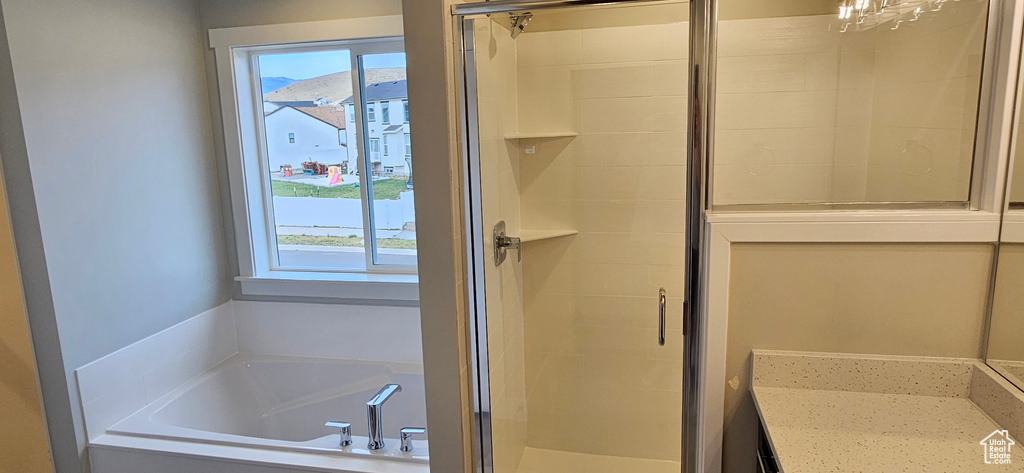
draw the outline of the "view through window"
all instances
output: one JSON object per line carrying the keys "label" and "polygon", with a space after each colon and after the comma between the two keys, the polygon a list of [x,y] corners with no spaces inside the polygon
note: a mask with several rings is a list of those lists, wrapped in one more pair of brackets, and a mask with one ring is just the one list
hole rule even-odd
{"label": "view through window", "polygon": [[[411,153],[382,145],[382,141],[408,139],[409,123],[389,123],[389,109],[403,107],[407,100],[405,54],[401,53],[363,54],[346,49],[299,52],[269,53],[257,56],[263,107],[263,141],[271,194],[267,200],[277,252],[276,266],[282,269],[309,270],[357,270],[416,265],[416,248]],[[357,105],[362,114],[356,117]]]}

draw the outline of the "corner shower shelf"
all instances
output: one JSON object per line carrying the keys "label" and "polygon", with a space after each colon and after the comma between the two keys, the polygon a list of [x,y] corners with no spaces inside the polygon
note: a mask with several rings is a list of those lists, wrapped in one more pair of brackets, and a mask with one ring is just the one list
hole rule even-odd
{"label": "corner shower shelf", "polygon": [[578,234],[578,231],[574,230],[522,230],[520,236],[521,242],[527,242],[570,236]]}
{"label": "corner shower shelf", "polygon": [[523,133],[517,133],[505,135],[505,140],[535,139],[547,139],[558,138],[575,137],[579,134],[575,132],[525,132]]}

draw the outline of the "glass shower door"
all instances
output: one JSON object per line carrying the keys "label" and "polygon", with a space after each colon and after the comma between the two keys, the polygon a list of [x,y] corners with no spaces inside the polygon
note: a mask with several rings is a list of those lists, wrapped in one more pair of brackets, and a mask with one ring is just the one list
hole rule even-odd
{"label": "glass shower door", "polygon": [[481,398],[489,441],[484,453],[497,473],[621,471],[678,473],[681,469],[683,357],[682,315],[684,286],[687,134],[688,4],[669,2],[599,9],[585,8],[492,14],[467,19],[465,35],[469,158],[468,177],[476,290],[475,308],[486,327],[477,327],[477,356],[483,361]]}

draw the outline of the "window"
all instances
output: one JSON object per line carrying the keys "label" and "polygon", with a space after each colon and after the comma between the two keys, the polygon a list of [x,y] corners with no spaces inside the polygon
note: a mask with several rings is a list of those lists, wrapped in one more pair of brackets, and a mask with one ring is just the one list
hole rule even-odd
{"label": "window", "polygon": [[405,155],[410,158],[412,154],[411,149],[411,138],[410,134],[406,133],[404,136],[405,146]]}
{"label": "window", "polygon": [[404,100],[403,103],[404,116],[404,120],[405,124],[410,122],[409,111],[409,105],[407,100]]}
{"label": "window", "polygon": [[386,135],[383,135],[383,153],[385,157],[389,154],[389,150],[388,135],[384,134]]}
{"label": "window", "polygon": [[[407,284],[416,268],[416,238],[412,187],[403,175],[394,175],[394,168],[402,163],[382,162],[383,130],[370,126],[375,119],[374,84],[394,82],[396,71],[404,77],[405,57],[401,38],[375,40],[304,42],[299,45],[271,44],[226,48],[233,58],[230,71],[219,70],[234,88],[235,97],[222,98],[222,105],[232,110],[224,115],[225,127],[237,130],[239,145],[229,152],[240,166],[232,165],[232,179],[239,179],[243,186],[232,198],[239,245],[240,272],[244,293],[247,278],[262,281],[294,280],[363,281],[341,273],[385,273],[386,284]],[[271,78],[283,77],[310,82],[311,87],[292,87],[285,98],[276,94]],[[304,136],[301,148],[266,138],[286,135],[292,145],[300,132]],[[313,80],[338,82],[313,87]],[[389,114],[389,106],[382,102],[382,119]],[[414,291],[398,299],[416,300]],[[295,96],[308,89],[314,96]],[[314,105],[317,98],[323,98],[325,105]],[[217,46],[218,56],[226,51]],[[359,292],[347,297],[360,298]]]}
{"label": "window", "polygon": [[381,140],[378,138],[370,138],[370,154],[371,162],[380,162],[381,158]]}
{"label": "window", "polygon": [[381,118],[382,124],[389,124],[390,122],[389,106],[389,102],[381,102]]}

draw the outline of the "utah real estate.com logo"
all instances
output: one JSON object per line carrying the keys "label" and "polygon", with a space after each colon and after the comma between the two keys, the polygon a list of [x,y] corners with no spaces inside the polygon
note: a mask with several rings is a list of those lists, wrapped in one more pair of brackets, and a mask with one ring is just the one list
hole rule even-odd
{"label": "utah real estate.com logo", "polygon": [[1011,463],[1011,448],[1016,442],[1010,438],[1007,430],[997,430],[983,439],[980,443],[984,448],[984,464],[990,464],[1004,465]]}

